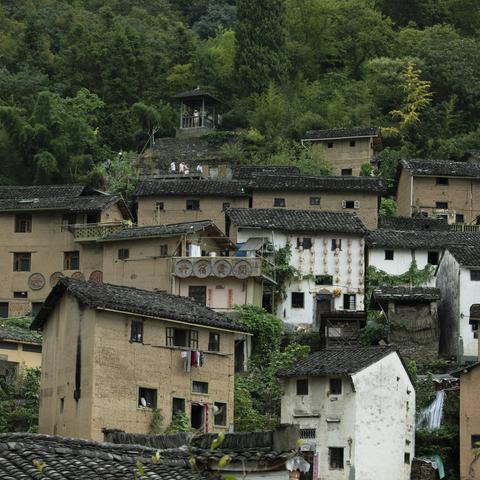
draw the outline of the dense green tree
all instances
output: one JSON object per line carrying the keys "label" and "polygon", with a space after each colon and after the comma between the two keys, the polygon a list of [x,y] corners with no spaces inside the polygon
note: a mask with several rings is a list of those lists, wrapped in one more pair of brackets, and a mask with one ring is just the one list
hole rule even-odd
{"label": "dense green tree", "polygon": [[280,82],[285,78],[288,60],[286,46],[285,15],[285,5],[284,0],[264,0],[260,2],[253,0],[238,0],[237,5],[236,46],[235,69],[235,75],[238,81],[239,90],[244,93],[261,92],[265,90],[270,83]]}

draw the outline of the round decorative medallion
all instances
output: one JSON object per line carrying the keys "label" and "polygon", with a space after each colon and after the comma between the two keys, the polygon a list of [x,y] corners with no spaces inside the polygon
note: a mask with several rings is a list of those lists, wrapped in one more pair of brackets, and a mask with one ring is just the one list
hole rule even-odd
{"label": "round decorative medallion", "polygon": [[193,266],[193,271],[196,277],[201,278],[205,278],[211,275],[212,269],[211,264],[209,261],[205,260],[200,260],[196,262],[195,262]]}
{"label": "round decorative medallion", "polygon": [[45,285],[46,281],[45,282],[45,277],[40,273],[35,273],[31,274],[28,280],[28,284],[31,290],[38,290],[42,289]]}
{"label": "round decorative medallion", "polygon": [[89,275],[89,280],[96,283],[103,283],[103,272],[98,270],[91,272],[90,277]]}
{"label": "round decorative medallion", "polygon": [[251,265],[248,261],[244,260],[241,260],[234,265],[233,270],[234,276],[239,279],[245,279],[249,277],[252,273],[252,269]]}
{"label": "round decorative medallion", "polygon": [[213,272],[215,276],[220,278],[224,278],[231,274],[232,268],[230,263],[226,260],[219,260],[214,263],[213,268]]}
{"label": "round decorative medallion", "polygon": [[50,286],[53,288],[64,275],[63,273],[59,272],[54,272],[50,277]]}
{"label": "round decorative medallion", "polygon": [[179,277],[180,278],[186,278],[191,276],[193,272],[193,268],[192,263],[188,260],[181,260],[176,263],[175,268],[175,275]]}
{"label": "round decorative medallion", "polygon": [[79,271],[78,271],[74,273],[73,273],[71,277],[75,279],[81,280],[85,280],[85,277],[83,273]]}

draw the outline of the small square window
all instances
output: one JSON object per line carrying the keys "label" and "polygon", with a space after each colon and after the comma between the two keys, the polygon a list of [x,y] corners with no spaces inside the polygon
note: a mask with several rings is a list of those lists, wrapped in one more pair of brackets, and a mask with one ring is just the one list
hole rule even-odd
{"label": "small square window", "polygon": [[64,270],[77,270],[81,267],[79,261],[80,255],[79,251],[72,251],[70,252],[64,252]]}
{"label": "small square window", "polygon": [[24,299],[28,298],[28,292],[26,291],[16,291],[14,292],[13,293],[13,297],[16,298],[24,298]]}
{"label": "small square window", "polygon": [[27,352],[42,353],[42,347],[41,345],[29,344],[23,344],[22,349]]}
{"label": "small square window", "polygon": [[209,394],[208,393],[208,384],[207,382],[193,381],[192,384],[192,392],[197,393]]}
{"label": "small square window", "polygon": [[333,142],[328,142],[327,144],[327,148],[331,149],[331,147],[332,149],[334,145]]}
{"label": "small square window", "polygon": [[294,308],[303,309],[304,307],[304,292],[292,292],[291,297],[291,307]]}
{"label": "small square window", "polygon": [[464,215],[462,214],[456,214],[455,217],[455,223],[460,224],[464,224]]}
{"label": "small square window", "polygon": [[337,249],[341,251],[342,249],[342,240],[340,239],[332,239],[331,249],[332,251],[336,251]]}
{"label": "small square window", "polygon": [[118,250],[118,259],[123,260],[125,260],[129,258],[129,249],[127,248],[123,248]]}
{"label": "small square window", "polygon": [[274,207],[286,207],[286,202],[285,198],[275,198],[274,201]]}
{"label": "small square window", "polygon": [[215,352],[219,352],[220,350],[220,334],[218,333],[210,332],[209,335],[208,351]]}
{"label": "small square window", "polygon": [[214,424],[220,426],[226,426],[227,420],[227,405],[226,403],[218,402],[214,402]]}
{"label": "small square window", "polygon": [[320,206],[320,197],[310,197],[310,205],[313,206]]}
{"label": "small square window", "polygon": [[172,420],[173,418],[177,412],[185,413],[185,399],[181,398],[175,398],[175,396],[172,400]]}
{"label": "small square window", "polygon": [[138,407],[144,408],[155,409],[157,405],[157,390],[148,388],[141,387],[139,388],[138,403]]}
{"label": "small square window", "polygon": [[308,237],[303,237],[305,238],[298,237],[297,240],[297,248],[303,247],[302,248],[305,250],[309,250],[311,249],[313,244],[312,242],[312,238]]}
{"label": "small square window", "polygon": [[406,452],[404,454],[404,463],[406,464],[410,464],[410,453]]}
{"label": "small square window", "polygon": [[13,253],[14,259],[13,271],[22,271],[26,272],[31,270],[31,253],[29,252],[20,252],[18,253]]}
{"label": "small square window", "polygon": [[100,215],[101,214],[95,213],[93,214],[87,214],[86,219],[86,223],[89,224],[95,224],[100,223],[101,218]]}
{"label": "small square window", "polygon": [[189,210],[196,211],[200,210],[200,201],[196,199],[190,199],[186,200],[186,210]]}
{"label": "small square window", "polygon": [[31,316],[34,317],[37,315],[43,306],[43,302],[32,302],[31,307]]}
{"label": "small square window", "polygon": [[329,390],[331,395],[341,395],[342,393],[342,380],[339,378],[331,378],[329,381]]}
{"label": "small square window", "polygon": [[480,281],[480,270],[470,270],[470,275],[471,281]]}
{"label": "small square window", "polygon": [[394,250],[385,250],[385,260],[394,260]]}
{"label": "small square window", "polygon": [[448,209],[448,202],[436,202],[436,209],[439,209],[444,210]]}
{"label": "small square window", "polygon": [[353,174],[353,170],[350,168],[346,169],[342,169],[341,171],[341,175],[344,176],[352,176]]}
{"label": "small square window", "polygon": [[471,448],[480,448],[480,434],[473,434],[475,435],[471,435]]}
{"label": "small square window", "polygon": [[427,262],[431,265],[438,265],[439,259],[439,252],[437,251],[428,251],[427,256]]}
{"label": "small square window", "polygon": [[17,214],[19,215],[15,215],[15,232],[18,233],[30,233],[32,230],[32,215],[30,214]]}
{"label": "small square window", "polygon": [[309,384],[308,379],[297,379],[296,384],[296,394],[300,396],[308,395],[309,393]]}
{"label": "small square window", "polygon": [[130,338],[131,342],[140,343],[144,342],[143,341],[143,321],[133,320],[131,323],[131,336]]}
{"label": "small square window", "polygon": [[158,211],[163,210],[164,210],[164,203],[163,201],[161,202],[156,202],[156,208]]}
{"label": "small square window", "polygon": [[350,147],[355,147],[356,145],[356,141],[352,140],[350,142]]}
{"label": "small square window", "polygon": [[356,207],[356,202],[352,200],[347,200],[343,202],[343,208],[348,209],[355,209]]}
{"label": "small square window", "polygon": [[318,275],[316,276],[315,277],[315,284],[318,285],[333,285],[333,276],[331,275]]}
{"label": "small square window", "polygon": [[8,302],[0,302],[0,318],[8,318],[9,316],[9,306]]}
{"label": "small square window", "polygon": [[343,304],[344,310],[356,310],[356,295],[352,294],[344,294],[343,299]]}
{"label": "small square window", "polygon": [[437,177],[436,180],[436,184],[439,185],[449,185],[449,179],[445,177]]}
{"label": "small square window", "polygon": [[329,447],[329,468],[332,469],[344,469],[344,448],[334,447]]}
{"label": "small square window", "polygon": [[223,202],[222,207],[222,211],[225,211],[229,209],[231,204],[229,203],[231,202]]}
{"label": "small square window", "polygon": [[165,257],[168,256],[168,244],[162,244],[164,245],[160,245],[160,255],[161,257]]}

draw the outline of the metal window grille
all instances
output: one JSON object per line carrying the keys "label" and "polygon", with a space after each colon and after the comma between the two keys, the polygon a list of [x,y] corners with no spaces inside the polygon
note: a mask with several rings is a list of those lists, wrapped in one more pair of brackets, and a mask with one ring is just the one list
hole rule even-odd
{"label": "metal window grille", "polygon": [[300,438],[303,439],[315,439],[316,437],[316,429],[314,428],[303,428],[305,429],[300,429]]}

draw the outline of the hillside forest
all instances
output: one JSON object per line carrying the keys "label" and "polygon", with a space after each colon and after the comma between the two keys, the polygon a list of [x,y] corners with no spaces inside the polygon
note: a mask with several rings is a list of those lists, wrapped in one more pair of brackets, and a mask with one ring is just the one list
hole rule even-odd
{"label": "hillside forest", "polygon": [[157,136],[173,136],[179,110],[171,96],[200,85],[223,99],[223,130],[235,131],[240,141],[224,149],[232,159],[255,162],[304,162],[297,140],[309,129],[371,125],[383,128],[384,147],[381,172],[364,172],[392,178],[399,158],[409,156],[439,159],[461,159],[466,151],[480,148],[480,0],[261,0],[42,0],[0,1],[0,184],[21,184],[63,182],[103,183],[111,162],[118,158],[119,152],[142,152],[154,128]]}

